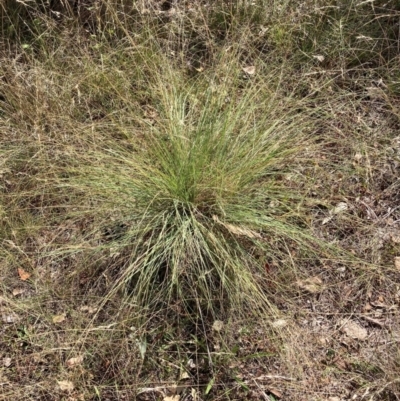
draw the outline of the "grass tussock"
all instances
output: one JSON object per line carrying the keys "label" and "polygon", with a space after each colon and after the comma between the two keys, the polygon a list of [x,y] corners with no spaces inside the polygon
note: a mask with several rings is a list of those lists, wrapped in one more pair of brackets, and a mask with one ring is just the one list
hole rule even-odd
{"label": "grass tussock", "polygon": [[[131,133],[126,134],[128,143],[110,149],[108,143],[91,143],[92,151],[85,152],[78,167],[69,170],[70,177],[59,184],[84,193],[84,205],[92,205],[85,213],[97,214],[96,225],[105,226],[109,218],[120,224],[111,229],[111,241],[100,246],[99,251],[109,248],[124,255],[122,273],[115,285],[115,290],[134,282],[132,293],[141,305],[152,309],[162,300],[181,300],[185,305],[194,301],[203,308],[211,310],[225,308],[227,301],[239,312],[243,305],[263,307],[267,301],[260,284],[266,257],[278,259],[282,257],[275,247],[289,241],[310,249],[311,234],[301,227],[302,195],[289,189],[284,177],[292,165],[304,157],[304,149],[312,147],[312,116],[304,103],[302,114],[287,100],[278,100],[268,96],[259,84],[248,82],[241,71],[232,69],[228,74],[229,85],[217,76],[204,91],[200,80],[195,80],[187,87],[181,87],[182,77],[175,78],[173,71],[168,71],[149,88],[157,102],[150,120],[141,122],[147,129],[140,143]],[[245,85],[246,95],[241,94],[240,85]]]}
{"label": "grass tussock", "polygon": [[399,240],[399,26],[400,10],[396,1],[194,1],[100,1],[56,2],[7,0],[0,5],[0,313],[2,341],[0,348],[0,399],[36,400],[244,400],[397,400],[399,390],[398,324]]}

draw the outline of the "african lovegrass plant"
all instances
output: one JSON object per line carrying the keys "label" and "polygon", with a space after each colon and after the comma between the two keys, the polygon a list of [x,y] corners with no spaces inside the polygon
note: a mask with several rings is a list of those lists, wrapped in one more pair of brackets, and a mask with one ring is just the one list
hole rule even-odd
{"label": "african lovegrass plant", "polygon": [[140,305],[153,309],[162,301],[179,301],[186,307],[196,306],[214,312],[233,307],[239,311],[251,305],[262,308],[268,304],[263,288],[263,264],[255,256],[261,254],[279,258],[280,252],[275,246],[281,241],[292,241],[303,246],[309,244],[310,236],[293,223],[299,218],[301,197],[289,189],[283,176],[300,157],[303,149],[311,144],[306,135],[312,130],[312,122],[305,108],[301,114],[289,111],[284,101],[265,96],[261,85],[246,82],[240,75],[228,84],[216,79],[205,87],[198,80],[184,88],[173,74],[156,82],[151,89],[155,99],[152,120],[140,122],[146,126],[145,134],[135,140],[131,138],[129,146],[115,143],[93,144],[93,150],[85,154],[86,166],[74,171],[66,185],[84,190],[98,217],[104,220],[112,218],[124,224],[123,232],[110,242],[98,247],[99,253],[108,248],[122,256],[117,260],[122,271],[112,291],[130,287],[130,293]]}

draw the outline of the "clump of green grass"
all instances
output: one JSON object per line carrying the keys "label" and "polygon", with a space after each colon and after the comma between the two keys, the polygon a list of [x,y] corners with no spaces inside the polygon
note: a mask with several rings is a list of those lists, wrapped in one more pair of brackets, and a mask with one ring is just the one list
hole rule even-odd
{"label": "clump of green grass", "polygon": [[289,107],[290,102],[271,96],[265,89],[265,83],[249,82],[240,69],[232,68],[224,79],[217,75],[206,83],[198,79],[184,86],[178,72],[172,69],[149,83],[149,93],[153,93],[154,107],[151,118],[140,123],[148,126],[139,139],[126,128],[128,143],[94,143],[82,157],[82,165],[69,171],[70,177],[61,184],[86,194],[84,204],[89,214],[94,215],[97,227],[105,226],[112,218],[124,227],[110,239],[95,248],[99,253],[111,248],[121,272],[114,284],[113,291],[129,288],[130,295],[141,305],[152,310],[164,302],[181,302],[187,310],[202,308],[216,314],[232,307],[239,311],[251,306],[262,309],[269,303],[263,288],[265,257],[281,259],[285,241],[296,243],[303,249],[311,242],[311,235],[297,223],[304,223],[301,207],[301,196],[290,189],[284,175],[302,156],[305,146],[312,146],[308,136],[312,130],[312,119],[303,104],[301,113]]}

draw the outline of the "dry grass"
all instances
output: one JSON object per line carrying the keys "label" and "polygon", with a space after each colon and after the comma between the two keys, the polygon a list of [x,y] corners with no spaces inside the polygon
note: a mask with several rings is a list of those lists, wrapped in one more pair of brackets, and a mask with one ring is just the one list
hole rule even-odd
{"label": "dry grass", "polygon": [[[75,8],[65,1],[52,8],[46,3],[5,1],[0,7],[1,26],[0,61],[0,236],[1,290],[0,400],[183,400],[188,395],[197,400],[397,400],[400,392],[399,322],[399,268],[400,247],[399,36],[400,10],[396,2],[273,1],[237,2],[166,2],[83,1]],[[347,331],[350,320],[357,333]]]}

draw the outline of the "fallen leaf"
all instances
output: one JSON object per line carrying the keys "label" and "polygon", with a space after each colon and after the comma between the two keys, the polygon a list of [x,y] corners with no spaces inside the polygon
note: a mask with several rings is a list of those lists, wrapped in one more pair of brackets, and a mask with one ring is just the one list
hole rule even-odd
{"label": "fallen leaf", "polygon": [[70,392],[74,390],[74,385],[71,381],[65,380],[61,381],[57,381],[57,383],[61,391],[65,391]]}
{"label": "fallen leaf", "polygon": [[321,292],[323,288],[323,283],[321,279],[317,276],[313,277],[311,277],[304,280],[300,280],[296,283],[300,288],[314,294]]}
{"label": "fallen leaf", "polygon": [[333,219],[333,216],[331,215],[323,219],[322,224],[323,225],[327,224],[327,223]]}
{"label": "fallen leaf", "polygon": [[393,235],[391,236],[392,242],[393,242],[397,244],[400,244],[400,235]]}
{"label": "fallen leaf", "polygon": [[331,210],[332,214],[338,214],[348,209],[348,205],[344,202],[339,202],[336,207]]}
{"label": "fallen leaf", "polygon": [[13,297],[14,296],[17,296],[22,294],[26,292],[26,289],[22,288],[14,288],[12,292]]}
{"label": "fallen leaf", "polygon": [[282,392],[277,389],[273,387],[268,387],[269,392],[274,396],[278,398],[282,398]]}
{"label": "fallen leaf", "polygon": [[5,367],[9,367],[11,365],[12,359],[8,357],[4,357],[6,358],[3,358],[3,366]]}
{"label": "fallen leaf", "polygon": [[253,230],[233,225],[234,224],[226,223],[222,222],[216,215],[213,215],[212,217],[214,221],[224,226],[227,230],[231,232],[232,234],[237,235],[245,236],[249,238],[262,238],[262,236],[257,232]]}
{"label": "fallen leaf", "polygon": [[53,316],[52,320],[54,324],[55,323],[60,323],[64,321],[66,319],[66,315],[64,314],[60,314],[62,315],[57,315]]}
{"label": "fallen leaf", "polygon": [[348,205],[344,202],[339,202],[334,208],[329,211],[329,216],[325,218],[322,222],[322,226],[323,225],[327,223],[332,220],[335,215],[339,214],[348,209]]}
{"label": "fallen leaf", "polygon": [[198,366],[194,363],[193,359],[189,359],[187,363],[188,368],[190,369],[194,369]]}
{"label": "fallen leaf", "polygon": [[22,268],[18,268],[18,274],[21,280],[24,281],[25,281],[30,278],[31,274],[27,272],[23,269]]}
{"label": "fallen leaf", "polygon": [[386,309],[390,307],[385,303],[384,297],[380,296],[374,301],[370,301],[370,304],[375,307],[377,308]]}
{"label": "fallen leaf", "polygon": [[348,365],[346,361],[342,358],[339,357],[335,358],[333,362],[335,366],[344,371],[346,371],[348,369]]}
{"label": "fallen leaf", "polygon": [[219,332],[223,329],[224,325],[223,321],[217,320],[215,321],[214,322],[212,328],[215,331]]}
{"label": "fallen leaf", "polygon": [[82,355],[79,356],[71,358],[66,361],[67,366],[72,367],[76,365],[80,365],[83,361],[84,360],[84,356]]}
{"label": "fallen leaf", "polygon": [[180,395],[174,395],[172,396],[167,396],[162,400],[165,401],[179,401],[180,399]]}
{"label": "fallen leaf", "polygon": [[347,336],[348,336],[352,338],[362,340],[362,341],[366,339],[368,335],[368,331],[357,323],[353,321],[349,320],[342,320],[340,321],[341,329]]}
{"label": "fallen leaf", "polygon": [[328,401],[341,401],[340,397],[330,397],[329,396]]}
{"label": "fallen leaf", "polygon": [[243,67],[242,69],[246,74],[250,75],[254,75],[256,71],[256,70],[255,66],[245,66],[247,67]]}
{"label": "fallen leaf", "polygon": [[315,55],[312,57],[316,59],[320,62],[323,62],[325,59],[326,58],[322,55]]}
{"label": "fallen leaf", "polygon": [[278,328],[284,327],[287,326],[288,322],[284,319],[279,319],[275,321],[272,324],[273,327]]}
{"label": "fallen leaf", "polygon": [[394,264],[396,268],[396,269],[400,271],[400,257],[395,257],[394,260]]}
{"label": "fallen leaf", "polygon": [[14,323],[20,320],[20,317],[14,313],[9,313],[11,314],[2,314],[2,319],[4,323]]}
{"label": "fallen leaf", "polygon": [[97,310],[98,309],[93,307],[86,305],[83,306],[78,309],[83,312],[88,312],[86,313],[92,314],[96,312]]}
{"label": "fallen leaf", "polygon": [[324,337],[320,337],[319,336],[318,341],[321,345],[327,345],[329,342],[328,338]]}
{"label": "fallen leaf", "polygon": [[191,378],[190,377],[190,375],[185,371],[183,371],[180,375],[179,380],[183,380]]}

